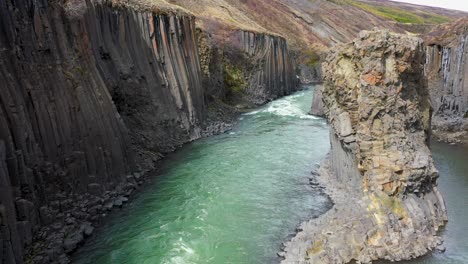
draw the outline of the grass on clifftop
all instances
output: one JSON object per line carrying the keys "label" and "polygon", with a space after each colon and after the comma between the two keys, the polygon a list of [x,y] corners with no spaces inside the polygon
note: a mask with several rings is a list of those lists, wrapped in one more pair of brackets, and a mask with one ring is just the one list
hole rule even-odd
{"label": "grass on clifftop", "polygon": [[402,23],[423,24],[439,24],[451,21],[450,19],[444,16],[429,13],[425,12],[412,12],[399,8],[387,6],[379,5],[372,5],[365,3],[353,0],[327,0],[336,4],[342,5],[346,4],[354,6],[370,13],[376,16],[392,20]]}

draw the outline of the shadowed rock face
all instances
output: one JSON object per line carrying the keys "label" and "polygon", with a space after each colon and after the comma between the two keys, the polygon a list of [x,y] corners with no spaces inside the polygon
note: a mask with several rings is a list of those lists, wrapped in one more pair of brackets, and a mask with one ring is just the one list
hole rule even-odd
{"label": "shadowed rock face", "polygon": [[335,208],[319,219],[305,223],[301,227],[302,231],[286,246],[286,264],[294,261],[316,263],[346,263],[354,259],[366,263],[376,259],[399,260],[413,258],[426,253],[442,242],[436,232],[446,219],[445,205],[436,187],[437,173],[427,144],[430,130],[431,109],[427,87],[423,72],[424,50],[421,40],[408,36],[389,33],[384,31],[370,32],[363,31],[354,42],[342,46],[331,52],[324,63],[323,70],[325,78],[323,97],[326,117],[331,124],[331,152],[329,158],[323,165],[318,180],[327,187],[328,191],[335,203]]}
{"label": "shadowed rock face", "polygon": [[468,66],[466,66],[468,59],[468,19],[462,19],[455,22],[437,27],[426,36],[426,50],[427,54],[426,67],[426,73],[429,79],[429,88],[434,109],[433,122],[434,133],[438,138],[448,141],[457,141],[464,136],[467,137],[468,123]]}
{"label": "shadowed rock face", "polygon": [[281,37],[262,33],[258,33],[241,30],[234,30],[227,33],[226,39],[219,41],[213,38],[211,33],[204,31],[200,31],[200,43],[201,65],[203,74],[204,86],[212,91],[210,95],[232,104],[236,104],[241,107],[260,105],[277,98],[289,94],[298,89],[299,81],[297,77],[294,62],[285,39]]}
{"label": "shadowed rock face", "polygon": [[122,205],[135,186],[139,173],[131,174],[137,170],[137,162],[143,169],[152,167],[152,160],[159,158],[160,153],[166,152],[183,143],[200,137],[200,125],[204,110],[204,94],[201,84],[201,74],[194,29],[194,18],[189,16],[159,15],[142,10],[138,12],[131,8],[113,7],[106,3],[80,2],[77,13],[50,4],[47,0],[39,1],[2,1],[0,8],[0,134],[0,258],[3,263],[23,263],[23,255],[30,255],[28,261],[40,263],[67,258],[64,253],[72,252],[92,230],[90,224],[113,207]]}
{"label": "shadowed rock face", "polygon": [[324,110],[323,99],[323,93],[322,95],[323,90],[323,86],[317,86],[315,89],[312,101],[311,109],[309,112],[310,115],[313,115],[323,117],[325,116]]}
{"label": "shadowed rock face", "polygon": [[287,45],[286,40],[282,37],[243,31],[239,31],[230,43],[234,46],[238,44],[242,44],[242,50],[247,56],[247,60],[253,64],[253,69],[248,73],[247,86],[245,92],[248,100],[260,105],[277,98],[291,93],[297,89],[299,82],[296,76],[292,58],[290,56]]}
{"label": "shadowed rock face", "polygon": [[[0,94],[0,256],[2,263],[47,263],[51,260],[68,262],[67,254],[72,253],[93,230],[92,224],[114,207],[120,207],[141,181],[141,174],[154,167],[154,162],[183,143],[228,129],[222,120],[231,118],[235,113],[234,109],[221,105],[208,109],[206,99],[233,96],[226,92],[224,61],[241,68],[241,76],[246,84],[241,97],[253,103],[261,104],[295,90],[297,82],[285,39],[280,37],[235,30],[226,40],[226,49],[218,49],[221,54],[211,53],[201,34],[197,35],[194,18],[167,3],[135,1],[74,1],[63,4],[46,0],[8,0],[0,3],[0,81],[3,85]],[[237,77],[237,71],[231,71],[229,77]],[[198,42],[203,56],[200,63]]]}

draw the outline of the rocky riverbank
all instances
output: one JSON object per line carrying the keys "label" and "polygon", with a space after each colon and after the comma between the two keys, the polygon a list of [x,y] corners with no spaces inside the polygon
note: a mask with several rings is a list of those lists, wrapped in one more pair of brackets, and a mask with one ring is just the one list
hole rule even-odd
{"label": "rocky riverbank", "polygon": [[353,261],[367,263],[380,259],[395,261],[414,258],[440,246],[442,242],[437,232],[447,219],[445,206],[436,184],[438,173],[434,166],[428,145],[430,132],[431,109],[428,91],[423,72],[424,50],[421,40],[411,36],[395,34],[383,31],[369,32],[364,31],[353,42],[334,49],[324,63],[323,72],[325,79],[323,94],[326,116],[331,125],[330,131],[331,149],[329,157],[321,166],[316,180],[323,185],[334,201],[334,207],[323,216],[302,224],[299,233],[290,241],[285,244],[283,263],[347,263]]}

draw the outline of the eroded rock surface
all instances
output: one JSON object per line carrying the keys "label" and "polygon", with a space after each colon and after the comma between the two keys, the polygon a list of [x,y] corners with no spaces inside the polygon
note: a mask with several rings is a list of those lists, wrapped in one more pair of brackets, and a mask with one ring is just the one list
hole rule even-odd
{"label": "eroded rock surface", "polygon": [[331,153],[320,169],[317,179],[326,189],[335,203],[335,207],[318,219],[303,223],[297,236],[285,245],[284,263],[347,263],[353,260],[367,263],[381,258],[394,261],[413,258],[424,254],[442,243],[436,232],[447,220],[444,203],[435,183],[439,173],[434,166],[428,145],[431,119],[431,107],[423,69],[425,54],[422,41],[414,37],[381,31],[363,31],[353,42],[334,49],[324,62],[323,71],[325,79],[323,94],[326,116],[330,123]]}

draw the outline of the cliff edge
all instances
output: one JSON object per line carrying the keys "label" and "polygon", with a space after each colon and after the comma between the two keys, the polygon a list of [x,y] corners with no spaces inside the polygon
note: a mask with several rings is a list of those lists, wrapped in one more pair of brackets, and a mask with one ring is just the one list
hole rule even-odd
{"label": "cliff edge", "polygon": [[363,31],[353,42],[336,48],[328,56],[322,67],[325,79],[323,94],[325,114],[330,124],[331,152],[320,168],[317,178],[335,202],[334,208],[319,218],[302,224],[300,232],[289,242],[285,243],[284,263],[347,263],[354,260],[365,264],[380,259],[395,261],[418,257],[441,245],[437,232],[447,219],[445,205],[435,183],[439,173],[434,166],[428,145],[431,120],[431,106],[423,69],[425,54],[422,41],[418,38],[381,31]]}

